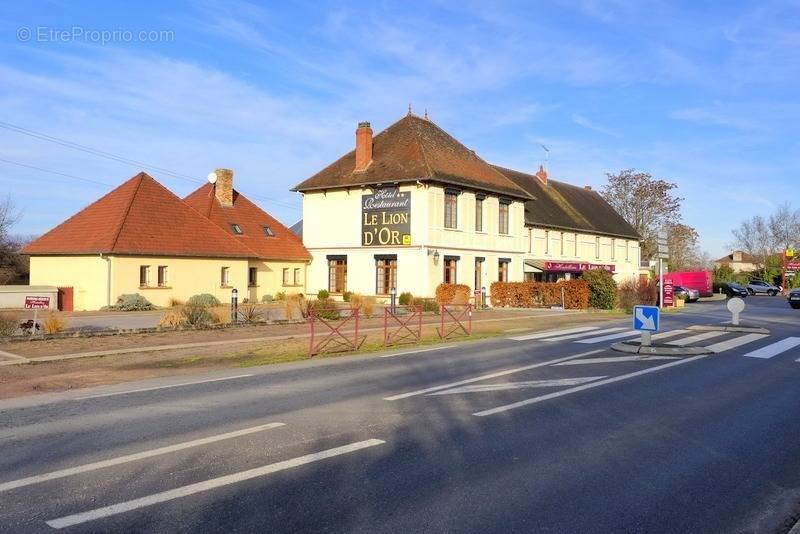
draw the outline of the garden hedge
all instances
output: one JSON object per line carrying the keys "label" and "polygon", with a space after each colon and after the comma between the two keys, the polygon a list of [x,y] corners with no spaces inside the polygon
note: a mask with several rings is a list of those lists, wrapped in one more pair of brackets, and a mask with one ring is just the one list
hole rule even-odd
{"label": "garden hedge", "polygon": [[558,306],[562,306],[562,288],[564,297],[564,307],[568,309],[587,309],[589,300],[589,292],[588,285],[585,281],[578,279],[576,280],[566,280],[554,283],[536,282],[495,282],[491,284],[491,305],[497,307],[511,307],[532,308]]}
{"label": "garden hedge", "polygon": [[468,304],[471,292],[470,287],[464,284],[449,284],[443,283],[436,287],[436,300],[440,305],[459,304]]}

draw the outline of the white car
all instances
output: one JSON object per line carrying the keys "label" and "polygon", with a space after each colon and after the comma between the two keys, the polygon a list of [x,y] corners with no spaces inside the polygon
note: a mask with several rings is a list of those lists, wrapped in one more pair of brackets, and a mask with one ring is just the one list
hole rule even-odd
{"label": "white car", "polygon": [[770,296],[775,296],[780,292],[779,288],[768,283],[762,280],[751,280],[746,289],[750,295],[762,294],[766,294]]}

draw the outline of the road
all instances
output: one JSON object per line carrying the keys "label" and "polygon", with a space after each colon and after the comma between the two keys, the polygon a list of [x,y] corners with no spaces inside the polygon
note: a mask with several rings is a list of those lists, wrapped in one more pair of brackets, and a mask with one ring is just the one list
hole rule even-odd
{"label": "road", "polygon": [[608,348],[613,341],[630,338],[628,320],[528,337],[523,334],[430,350],[404,349],[388,357],[356,356],[229,371],[201,377],[162,379],[0,402],[0,531],[39,532],[392,532],[773,532],[800,504],[800,327],[800,311],[791,310],[782,298],[750,297],[742,320],[763,323],[771,335],[729,334],[702,337],[686,328],[692,324],[722,322],[729,317],[722,302],[702,303],[662,318],[662,341],[712,346],[718,353],[699,357],[630,360]]}

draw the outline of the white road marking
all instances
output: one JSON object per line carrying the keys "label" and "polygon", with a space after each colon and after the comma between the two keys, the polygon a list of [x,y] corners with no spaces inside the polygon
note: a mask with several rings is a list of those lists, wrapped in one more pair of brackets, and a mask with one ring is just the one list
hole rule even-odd
{"label": "white road marking", "polygon": [[208,383],[244,378],[255,376],[252,374],[243,374],[245,375],[240,375],[211,379],[203,380],[158,386],[115,392],[105,393],[79,397],[75,400],[82,400],[107,397],[121,395],[172,388]]}
{"label": "white road marking", "polygon": [[622,338],[635,336],[640,334],[640,331],[631,330],[621,333],[613,334],[581,340],[576,341],[575,343],[589,344],[593,344]]}
{"label": "white road marking", "polygon": [[547,387],[554,387],[573,386],[605,378],[605,376],[597,376],[593,377],[570,378],[546,380],[540,380],[517,382],[511,382],[495,384],[484,384],[468,385],[431,393],[427,394],[430,396],[466,393],[499,391],[517,389]]}
{"label": "white road marking", "polygon": [[708,357],[708,355],[699,355],[643,370],[638,371],[567,389],[541,396],[486,410],[474,413],[472,415],[481,417],[503,412],[532,404],[586,390],[654,372],[671,367],[691,362],[700,359]]}
{"label": "white road marking", "polygon": [[397,353],[386,354],[379,356],[382,358],[386,358],[400,356],[415,354],[440,350],[448,349],[453,347],[455,345],[448,345],[444,346],[434,347],[422,349],[410,351],[406,351]]}
{"label": "white road marking", "polygon": [[603,363],[614,363],[634,361],[668,360],[680,359],[679,357],[673,356],[651,355],[634,355],[632,356],[606,357],[607,358],[593,358],[574,360],[556,364],[557,366],[576,365],[594,364]]}
{"label": "white road marking", "polygon": [[768,359],[800,345],[800,337],[789,337],[746,354],[743,356],[764,359]]}
{"label": "white road marking", "polygon": [[727,334],[727,332],[721,331],[710,331],[666,343],[668,344],[678,346],[684,346],[703,341],[709,339],[722,336]]}
{"label": "white road marking", "polygon": [[732,339],[717,343],[706,347],[708,349],[716,353],[719,353],[744,345],[770,336],[767,334],[749,334]]}
{"label": "white road marking", "polygon": [[96,462],[28,477],[0,484],[0,492],[87,472],[131,462],[217,442],[283,426],[285,423],[275,422],[199,439],[158,448]]}
{"label": "white road marking", "polygon": [[651,339],[656,340],[662,339],[679,335],[689,332],[688,330],[682,329],[673,330],[659,333],[651,335]]}
{"label": "white road marking", "polygon": [[4,351],[0,351],[0,356],[2,356],[13,359],[18,361],[22,361],[27,362],[28,358],[8,352]]}
{"label": "white road marking", "polygon": [[510,337],[509,339],[516,341],[524,341],[540,339],[568,334],[597,330],[601,327],[593,326],[586,327],[578,327],[566,329],[545,331],[546,332],[539,332],[532,334]]}
{"label": "white road marking", "polygon": [[406,393],[399,394],[382,399],[388,401],[393,401],[446,389],[471,383],[507,375],[539,367],[546,366],[565,361],[582,357],[600,352],[602,352],[602,349],[586,352],[574,355],[516,368],[505,370],[455,382],[431,387]]}
{"label": "white road marking", "polygon": [[369,439],[287,460],[232,474],[211,479],[120,503],[50,520],[46,522],[51,528],[60,529],[134,510],[241,482],[341,455],[349,453],[386,443],[382,440],[376,439]]}
{"label": "white road marking", "polygon": [[548,342],[558,342],[573,339],[585,337],[592,335],[605,334],[621,331],[627,329],[624,327],[615,327],[593,332],[586,332],[544,339],[543,341]]}

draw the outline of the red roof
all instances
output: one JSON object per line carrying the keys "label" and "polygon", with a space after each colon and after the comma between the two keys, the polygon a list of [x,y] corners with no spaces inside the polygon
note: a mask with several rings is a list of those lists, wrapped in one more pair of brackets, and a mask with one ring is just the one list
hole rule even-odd
{"label": "red roof", "polygon": [[[223,230],[251,249],[257,258],[273,260],[311,260],[311,256],[302,243],[301,239],[282,224],[234,189],[232,207],[223,207],[216,198],[213,185],[206,183],[185,198],[184,202],[209,219]],[[232,234],[231,224],[237,224],[242,229],[242,234]],[[271,229],[273,236],[268,236],[264,229],[265,225]]]}
{"label": "red roof", "polygon": [[143,171],[26,246],[21,252],[32,255],[117,254],[167,256],[210,257],[232,257],[251,258],[256,256],[252,250],[191,207]]}

